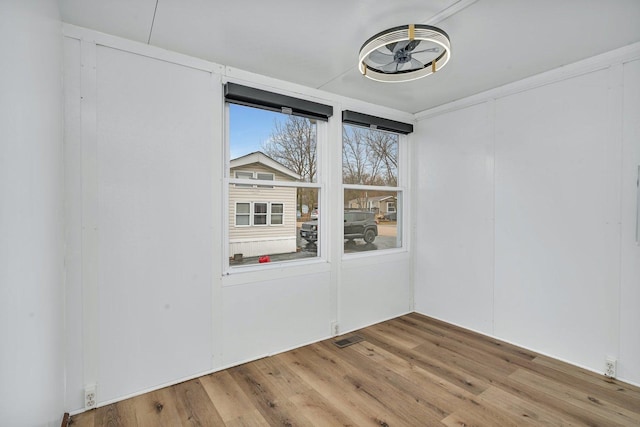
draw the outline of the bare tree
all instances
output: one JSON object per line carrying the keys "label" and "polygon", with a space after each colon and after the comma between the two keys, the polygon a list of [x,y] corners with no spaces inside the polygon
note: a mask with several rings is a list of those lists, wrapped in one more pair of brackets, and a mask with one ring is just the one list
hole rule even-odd
{"label": "bare tree", "polygon": [[[352,184],[386,186],[397,186],[398,136],[391,133],[350,126],[343,126],[343,183]],[[368,198],[379,195],[377,191],[347,190],[345,194],[345,207],[349,200],[355,200],[358,208],[368,208]]]}
{"label": "bare tree", "polygon": [[287,167],[301,176],[304,181],[311,182],[315,179],[316,173],[316,132],[315,123],[308,119],[302,117],[289,115],[285,121],[274,120],[274,126],[269,140],[262,144],[262,150],[269,156]]}
{"label": "bare tree", "polygon": [[343,126],[343,182],[349,184],[373,185],[379,178],[380,161],[376,158],[375,153],[371,150],[366,130],[358,128]]}
{"label": "bare tree", "polygon": [[382,163],[381,173],[384,181],[384,185],[391,186],[397,186],[397,173],[398,139],[397,135],[385,132],[376,131],[378,132],[370,132],[368,135],[368,144],[375,160]]}
{"label": "bare tree", "polygon": [[[269,156],[301,176],[302,180],[306,182],[315,182],[317,173],[317,143],[315,122],[306,118],[290,115],[284,121],[274,120],[274,125],[269,140],[262,144],[262,151]],[[317,203],[317,189],[298,189],[298,210],[302,213],[302,206],[306,204],[311,210]]]}

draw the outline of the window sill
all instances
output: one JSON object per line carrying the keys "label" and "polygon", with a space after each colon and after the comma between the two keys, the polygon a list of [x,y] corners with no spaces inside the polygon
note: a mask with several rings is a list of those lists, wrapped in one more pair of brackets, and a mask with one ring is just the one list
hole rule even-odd
{"label": "window sill", "polygon": [[222,277],[222,287],[235,286],[270,280],[327,272],[331,270],[330,264],[324,258],[315,258],[298,260],[264,263],[233,267],[228,267]]}

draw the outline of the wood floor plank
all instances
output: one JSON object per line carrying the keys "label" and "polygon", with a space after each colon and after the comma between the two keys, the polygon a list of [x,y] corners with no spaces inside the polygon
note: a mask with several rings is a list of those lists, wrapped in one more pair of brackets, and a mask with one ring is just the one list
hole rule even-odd
{"label": "wood floor plank", "polygon": [[175,394],[170,392],[166,387],[165,388],[144,394],[135,398],[136,410],[136,418],[138,427],[172,427],[183,426],[176,407]]}
{"label": "wood floor plank", "polygon": [[70,424],[75,427],[132,426],[228,426],[232,427],[265,426],[480,426],[577,426],[640,425],[640,388],[615,380],[468,330],[414,313],[356,331],[365,341],[340,349],[333,345],[334,338],[232,368],[106,406],[71,417]]}
{"label": "wood floor plank", "polygon": [[538,356],[533,362],[532,371],[554,378],[560,381],[570,383],[579,388],[592,390],[592,393],[600,399],[615,401],[619,405],[629,410],[637,411],[640,399],[640,388],[630,386],[615,379],[608,378],[590,371],[564,363],[546,356]]}
{"label": "wood floor plank", "polygon": [[577,389],[573,386],[568,384],[563,384],[535,373],[520,369],[508,377],[511,379],[544,391],[555,399],[559,399],[579,408],[583,411],[590,414],[594,420],[604,424],[613,422],[622,425],[640,425],[640,413],[630,411],[610,402],[593,398],[590,392]]}
{"label": "wood floor plank", "polygon": [[96,409],[95,424],[98,425],[107,427],[124,426],[136,426],[137,424],[135,405],[131,398],[122,401]]}
{"label": "wood floor plank", "polygon": [[227,370],[208,375],[200,378],[201,383],[217,411],[221,416],[225,425],[244,426],[269,426],[267,422],[229,373]]}
{"label": "wood floor plank", "polygon": [[449,363],[448,361],[440,359],[424,351],[419,351],[400,349],[391,344],[387,336],[382,336],[375,331],[367,329],[360,333],[366,337],[367,341],[396,354],[403,358],[411,361],[422,368],[452,383],[457,385],[474,394],[479,394],[488,388],[491,384]]}
{"label": "wood floor plank", "polygon": [[376,399],[371,398],[359,388],[350,381],[349,375],[353,371],[348,367],[340,366],[334,361],[327,364],[325,360],[307,347],[279,355],[298,376],[302,378],[323,396],[331,401],[336,408],[350,417],[356,425],[361,426],[407,425],[405,421],[398,417],[394,412],[390,412]]}
{"label": "wood floor plank", "polygon": [[580,420],[575,419],[567,414],[553,409],[547,406],[540,405],[533,402],[522,399],[497,387],[491,387],[480,395],[478,399],[486,401],[517,418],[522,419],[522,423],[532,423],[543,426],[555,426],[559,425],[566,426],[574,426],[581,425]]}
{"label": "wood floor plank", "polygon": [[353,350],[381,364],[397,373],[421,389],[422,398],[439,411],[443,417],[455,411],[460,405],[462,401],[473,399],[474,394],[455,384],[444,380],[440,377],[429,372],[417,365],[369,342],[364,342],[357,345],[353,346]]}
{"label": "wood floor plank", "polygon": [[302,412],[297,411],[295,407],[280,390],[268,384],[268,380],[253,364],[247,364],[229,369],[231,375],[261,414],[270,425],[289,426],[312,426],[313,424],[306,418]]}
{"label": "wood floor plank", "polygon": [[386,365],[366,363],[366,358],[352,348],[337,349],[329,343],[318,343],[317,350],[322,354],[331,355],[334,360],[338,359],[357,369],[358,374],[349,379],[354,386],[373,398],[382,403],[389,413],[396,410],[408,425],[433,425],[439,422],[446,413],[443,409],[431,405],[426,398],[421,389],[400,375],[387,368]]}
{"label": "wood floor plank", "polygon": [[225,423],[218,412],[215,408],[199,379],[195,379],[178,384],[171,388],[175,393],[177,402],[177,408],[182,420],[182,425],[189,426],[219,426]]}
{"label": "wood floor plank", "polygon": [[511,362],[513,361],[500,357],[496,357],[496,355],[473,346],[469,345],[469,343],[461,340],[453,339],[449,337],[442,337],[434,336],[414,327],[403,324],[399,322],[389,321],[389,326],[392,331],[402,331],[406,334],[411,334],[419,338],[421,343],[415,348],[418,349],[424,346],[435,346],[436,348],[452,352],[464,359],[469,359],[484,365],[498,370],[507,375],[515,371],[518,367]]}
{"label": "wood floor plank", "polygon": [[407,322],[419,325],[421,329],[442,337],[447,337],[460,340],[474,347],[483,348],[493,348],[497,351],[496,356],[510,355],[516,357],[525,358],[531,360],[540,355],[532,351],[515,346],[503,341],[484,335],[432,318],[416,313],[412,313],[392,320]]}
{"label": "wood floor plank", "polygon": [[72,416],[69,421],[69,426],[78,427],[91,427],[99,425],[95,423],[95,416],[97,410],[90,410],[85,412]]}
{"label": "wood floor plank", "polygon": [[314,389],[288,367],[280,357],[277,356],[260,360],[259,366],[272,382],[274,386],[279,387],[284,390],[288,390],[288,398],[314,425],[331,426],[340,426],[355,425],[353,421],[323,396]]}

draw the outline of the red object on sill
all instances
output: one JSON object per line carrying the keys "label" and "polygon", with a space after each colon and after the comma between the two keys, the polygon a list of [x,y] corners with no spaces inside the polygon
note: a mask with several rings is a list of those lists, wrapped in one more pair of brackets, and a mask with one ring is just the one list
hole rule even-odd
{"label": "red object on sill", "polygon": [[270,262],[270,258],[267,254],[266,256],[263,256],[259,257],[258,262],[261,263],[266,263]]}

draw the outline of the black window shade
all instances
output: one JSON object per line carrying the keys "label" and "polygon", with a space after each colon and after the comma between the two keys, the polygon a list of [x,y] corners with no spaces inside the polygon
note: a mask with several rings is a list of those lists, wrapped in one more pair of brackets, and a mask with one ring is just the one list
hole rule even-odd
{"label": "black window shade", "polygon": [[348,110],[342,111],[342,119],[343,123],[368,127],[375,129],[394,132],[402,134],[408,134],[413,132],[413,126],[412,124],[395,121],[378,117],[352,111]]}
{"label": "black window shade", "polygon": [[227,102],[274,111],[282,112],[312,119],[327,121],[333,114],[333,107],[331,106],[267,91],[237,84],[229,82],[225,84],[225,98]]}

